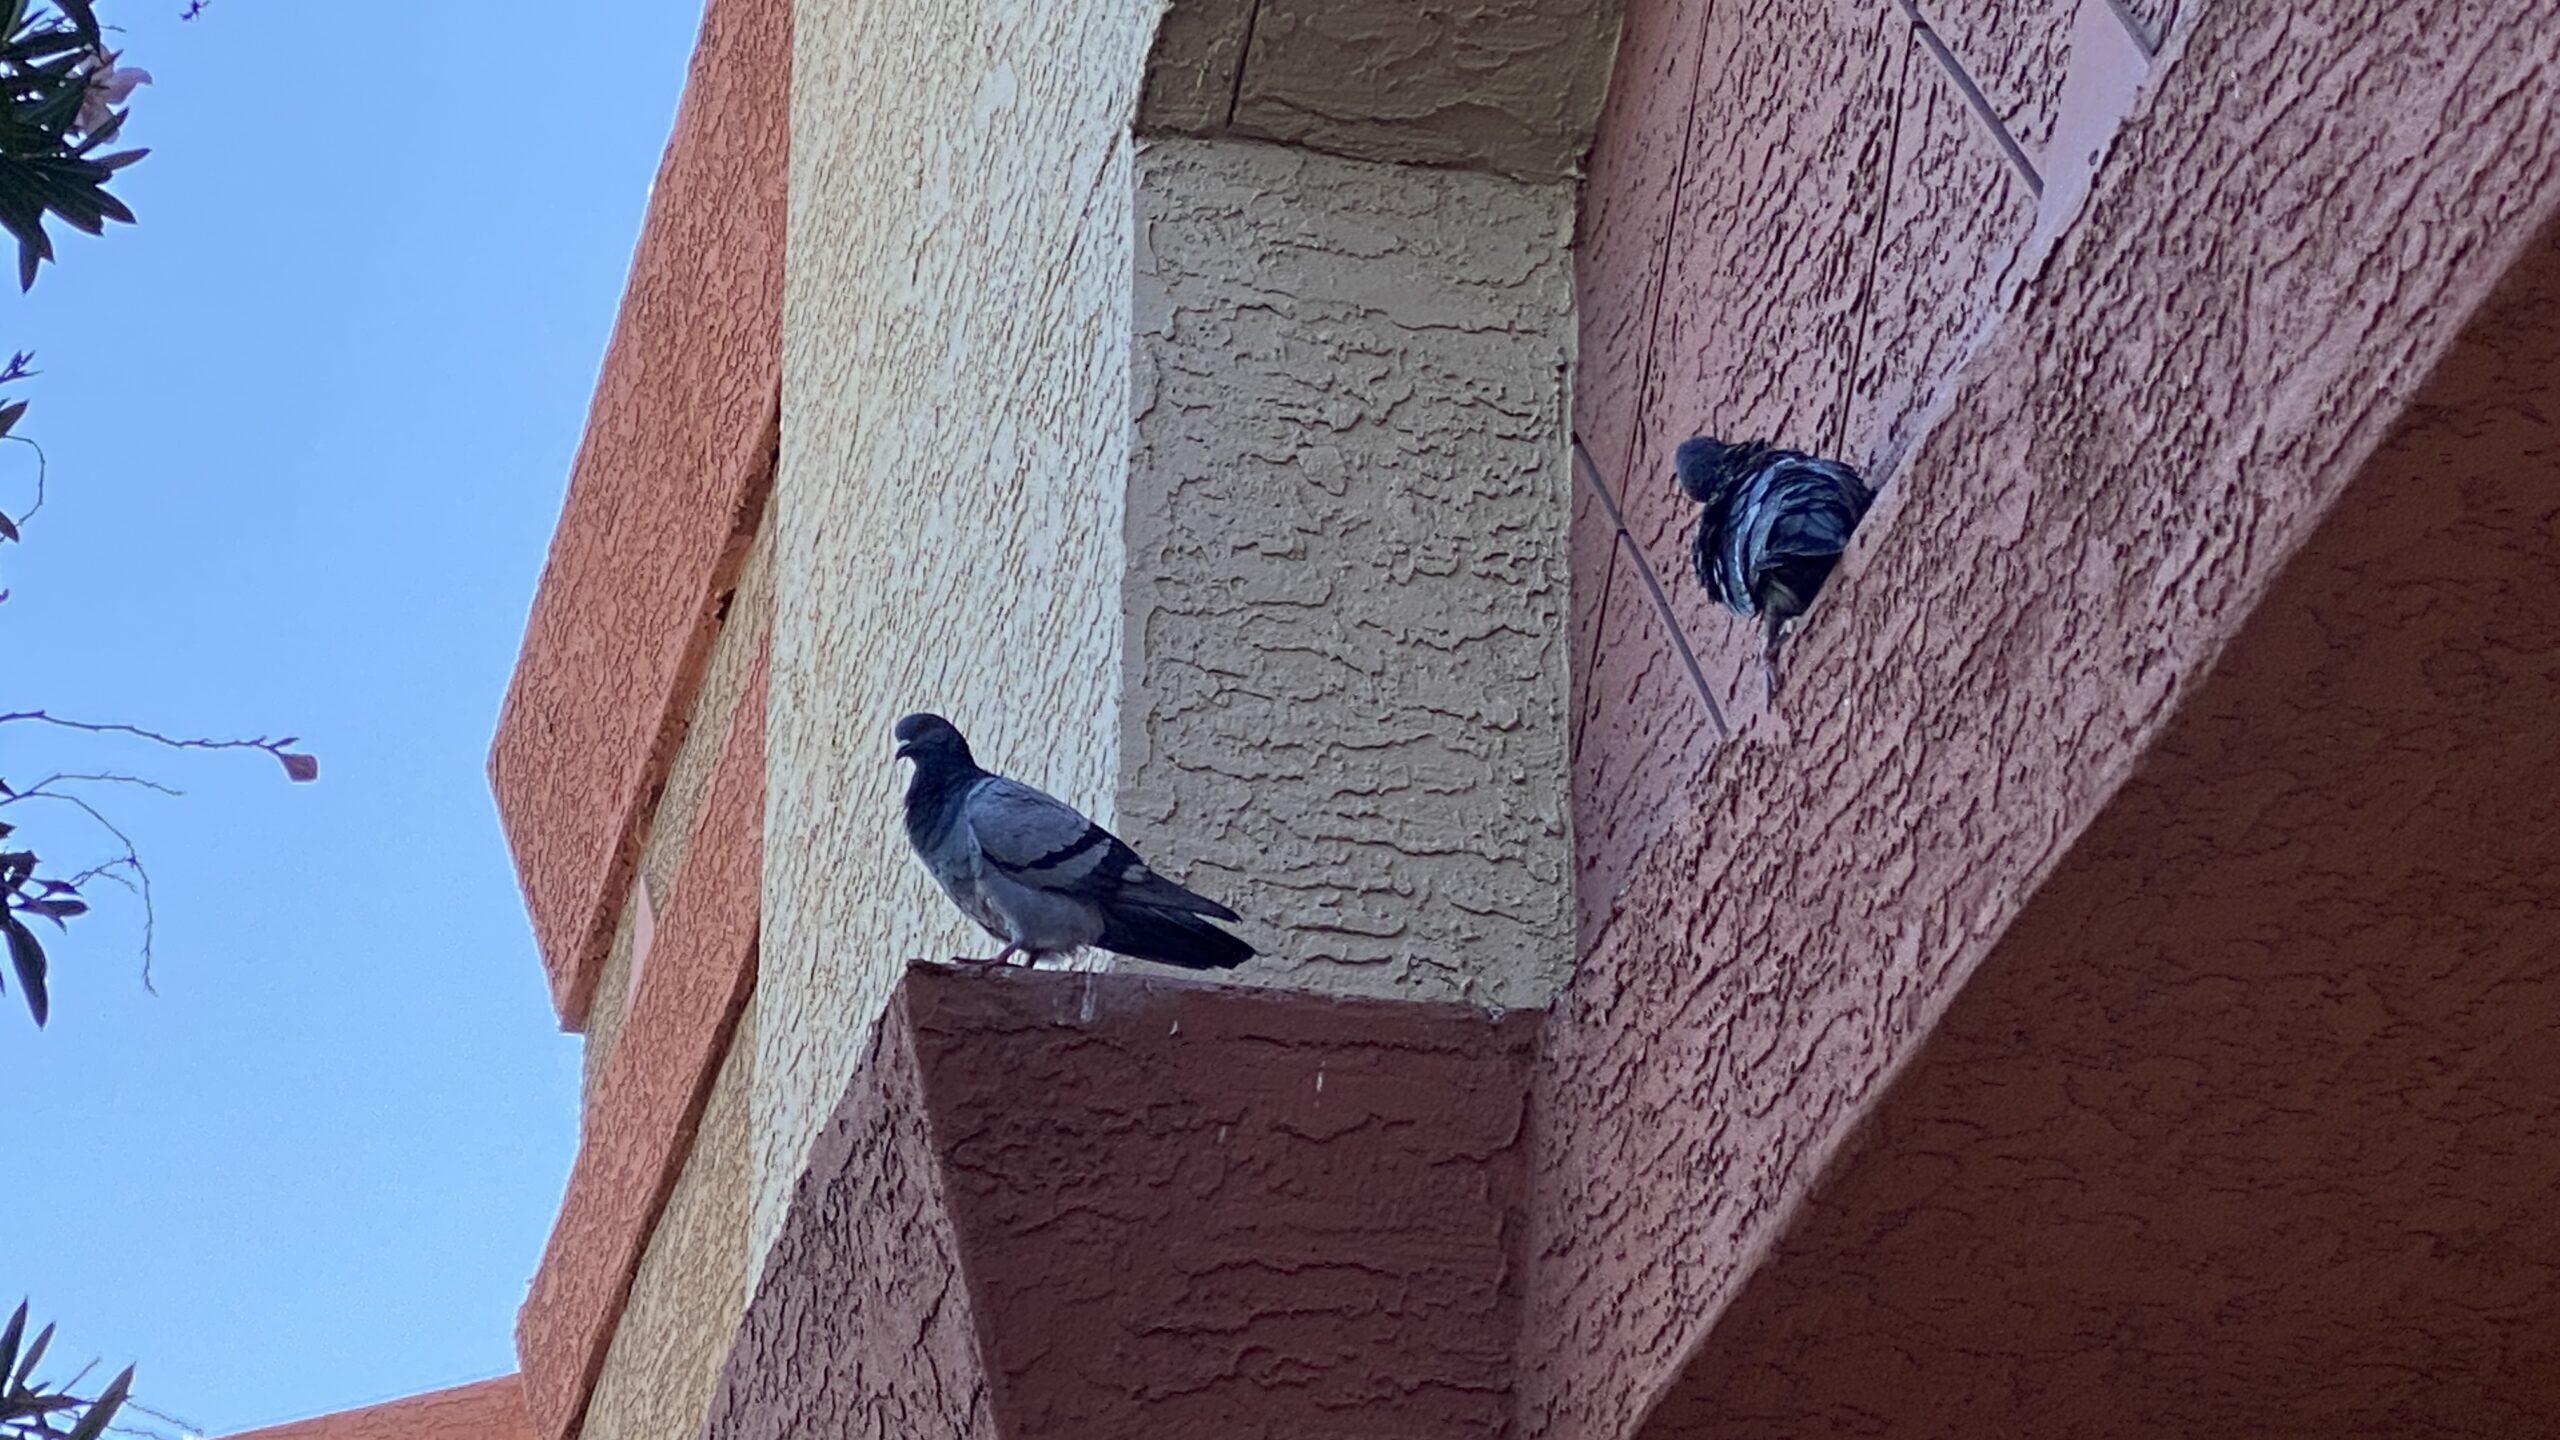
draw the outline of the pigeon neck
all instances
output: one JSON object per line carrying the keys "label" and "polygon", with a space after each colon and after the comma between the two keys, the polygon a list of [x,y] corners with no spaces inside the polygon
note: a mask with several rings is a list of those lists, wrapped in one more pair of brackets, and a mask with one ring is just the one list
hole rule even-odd
{"label": "pigeon neck", "polygon": [[907,789],[906,804],[910,816],[938,816],[946,803],[969,787],[985,774],[966,753],[955,755],[919,756]]}

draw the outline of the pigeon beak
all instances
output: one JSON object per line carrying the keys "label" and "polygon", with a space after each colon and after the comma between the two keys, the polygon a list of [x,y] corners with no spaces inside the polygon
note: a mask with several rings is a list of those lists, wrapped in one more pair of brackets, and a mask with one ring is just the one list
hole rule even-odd
{"label": "pigeon beak", "polygon": [[912,758],[916,749],[913,741],[905,741],[898,744],[896,748],[894,758],[902,760]]}

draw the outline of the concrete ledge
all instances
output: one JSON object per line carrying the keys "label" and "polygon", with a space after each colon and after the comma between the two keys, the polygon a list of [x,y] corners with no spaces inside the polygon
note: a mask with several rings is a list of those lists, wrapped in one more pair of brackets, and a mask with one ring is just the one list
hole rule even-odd
{"label": "concrete ledge", "polygon": [[770,488],[777,434],[790,30],[786,0],[712,0],[663,164],[488,765],[563,1026],[580,1028],[652,806],[675,753],[726,589],[733,584]]}
{"label": "concrete ledge", "polygon": [[1519,1222],[1527,1074],[1538,1016],[1409,1003],[1345,1000],[1127,976],[957,970],[919,963],[899,985],[851,1091],[822,1135],[750,1308],[707,1433],[723,1440],[831,1433],[1164,1437],[1232,1434],[1478,1437],[1499,1432],[1509,1411],[1509,1354],[1518,1321],[1510,1258]]}
{"label": "concrete ledge", "polygon": [[518,1321],[517,1342],[529,1408],[539,1440],[567,1440],[576,1433],[647,1245],[692,1149],[699,1116],[755,982],[764,807],[765,656],[754,663],[684,853],[664,932],[642,968],[622,1030],[584,1117],[581,1144],[553,1231]]}

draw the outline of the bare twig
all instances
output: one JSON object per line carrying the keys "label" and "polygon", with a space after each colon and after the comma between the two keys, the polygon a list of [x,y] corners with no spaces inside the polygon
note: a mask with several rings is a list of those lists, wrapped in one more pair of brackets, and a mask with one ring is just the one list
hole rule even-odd
{"label": "bare twig", "polygon": [[13,524],[22,529],[42,509],[45,502],[48,461],[42,446],[29,437],[11,434],[0,439],[24,445],[34,451],[39,462],[35,485],[35,501],[25,512],[12,518]]}
{"label": "bare twig", "polygon": [[70,883],[76,885],[120,869],[131,872],[143,908],[142,981],[147,993],[157,995],[152,979],[153,949],[156,927],[156,911],[150,878],[131,837],[88,801],[76,795],[33,789],[22,793],[22,798],[51,800],[78,808],[109,833],[125,848],[123,854],[83,872]]}
{"label": "bare twig", "polygon": [[180,1436],[200,1435],[202,1429],[183,1418],[160,1411],[128,1396],[119,1409],[119,1415],[136,1412],[171,1428],[167,1430],[117,1424],[109,1425],[109,1432],[143,1437],[147,1440],[176,1440]]}
{"label": "bare twig", "polygon": [[57,773],[31,786],[0,797],[0,806],[5,806],[21,799],[42,797],[51,793],[47,788],[57,784],[84,783],[110,783],[136,786],[172,797],[183,797],[185,792],[143,777],[114,773]]}
{"label": "bare twig", "polygon": [[0,723],[33,722],[93,734],[130,736],[176,750],[255,750],[269,754],[286,767],[289,778],[300,781],[317,777],[317,765],[310,757],[290,750],[298,736],[225,739],[174,736],[144,727],[118,722],[90,722],[57,717],[42,709],[22,711],[0,712]]}

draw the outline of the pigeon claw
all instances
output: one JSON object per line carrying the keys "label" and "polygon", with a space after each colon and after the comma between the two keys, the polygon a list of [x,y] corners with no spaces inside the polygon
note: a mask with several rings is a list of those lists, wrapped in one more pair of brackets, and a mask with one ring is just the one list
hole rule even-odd
{"label": "pigeon claw", "polygon": [[964,966],[981,966],[990,967],[1007,965],[1012,957],[1023,952],[1019,945],[1009,945],[993,957],[953,956],[952,964]]}

